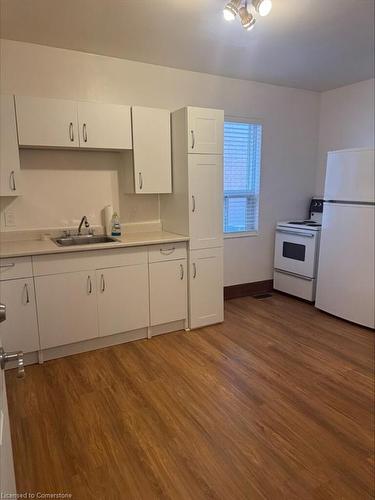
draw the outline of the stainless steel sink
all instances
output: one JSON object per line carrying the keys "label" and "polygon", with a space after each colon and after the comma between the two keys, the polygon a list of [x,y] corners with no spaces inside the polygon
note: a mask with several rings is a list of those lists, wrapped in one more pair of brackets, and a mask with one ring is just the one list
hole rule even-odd
{"label": "stainless steel sink", "polygon": [[79,235],[75,236],[67,236],[56,238],[51,239],[59,246],[70,246],[85,245],[116,242],[120,240],[104,235]]}

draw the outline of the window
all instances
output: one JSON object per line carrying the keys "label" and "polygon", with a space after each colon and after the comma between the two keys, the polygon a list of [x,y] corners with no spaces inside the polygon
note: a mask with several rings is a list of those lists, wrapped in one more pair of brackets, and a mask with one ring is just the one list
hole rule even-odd
{"label": "window", "polygon": [[262,125],[257,123],[252,123],[229,121],[225,121],[224,128],[224,233],[256,232],[258,228],[259,198],[259,190],[261,155]]}

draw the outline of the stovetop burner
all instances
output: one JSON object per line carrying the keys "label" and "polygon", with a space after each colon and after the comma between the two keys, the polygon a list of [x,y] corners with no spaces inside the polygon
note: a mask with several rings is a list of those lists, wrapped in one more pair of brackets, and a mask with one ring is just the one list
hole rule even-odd
{"label": "stovetop burner", "polygon": [[305,220],[303,221],[289,221],[288,224],[298,225],[302,225],[313,226],[321,227],[321,224],[318,223],[314,221],[310,220]]}

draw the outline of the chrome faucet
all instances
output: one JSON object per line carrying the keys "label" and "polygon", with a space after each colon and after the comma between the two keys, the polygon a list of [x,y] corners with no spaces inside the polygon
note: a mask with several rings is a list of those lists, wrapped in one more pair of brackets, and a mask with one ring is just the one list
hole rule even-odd
{"label": "chrome faucet", "polygon": [[[78,227],[78,235],[82,235],[81,234],[82,225],[85,224],[85,227],[88,228],[90,227],[90,225],[88,221],[86,216],[83,216]],[[89,229],[89,234],[91,234],[90,230]]]}

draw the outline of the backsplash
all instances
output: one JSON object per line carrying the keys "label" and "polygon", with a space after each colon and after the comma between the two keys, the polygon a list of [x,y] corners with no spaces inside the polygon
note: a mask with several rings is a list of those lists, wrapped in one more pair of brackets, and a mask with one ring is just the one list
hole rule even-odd
{"label": "backsplash", "polygon": [[87,216],[90,223],[94,226],[102,226],[102,208],[111,203],[115,210],[120,212],[121,222],[125,224],[159,220],[159,202],[158,195],[144,195],[124,194],[122,187],[122,171],[126,166],[125,155],[130,153],[56,150],[40,150],[24,149],[19,151],[22,173],[22,196],[16,198],[10,197],[0,198],[0,232],[53,228],[76,227],[83,215]]}

